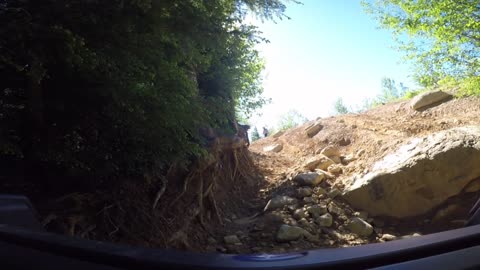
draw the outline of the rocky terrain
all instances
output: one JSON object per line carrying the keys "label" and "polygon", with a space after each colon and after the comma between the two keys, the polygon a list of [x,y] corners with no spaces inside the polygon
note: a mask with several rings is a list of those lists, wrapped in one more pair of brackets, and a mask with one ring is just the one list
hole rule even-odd
{"label": "rocky terrain", "polygon": [[225,215],[224,222],[203,246],[207,252],[247,253],[280,252],[319,248],[342,247],[395,240],[460,227],[465,224],[468,211],[477,197],[480,185],[480,99],[476,97],[453,99],[450,95],[434,93],[418,97],[413,100],[384,105],[360,114],[350,114],[314,120],[296,128],[254,142],[250,147],[251,154],[265,183],[256,198],[250,198],[241,209],[235,208]]}

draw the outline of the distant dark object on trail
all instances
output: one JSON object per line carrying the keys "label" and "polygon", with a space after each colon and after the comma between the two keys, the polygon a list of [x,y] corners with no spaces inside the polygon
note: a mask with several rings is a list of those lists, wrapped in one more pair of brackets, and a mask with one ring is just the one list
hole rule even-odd
{"label": "distant dark object on trail", "polygon": [[265,127],[263,127],[263,133],[264,137],[267,137],[269,133],[268,129]]}

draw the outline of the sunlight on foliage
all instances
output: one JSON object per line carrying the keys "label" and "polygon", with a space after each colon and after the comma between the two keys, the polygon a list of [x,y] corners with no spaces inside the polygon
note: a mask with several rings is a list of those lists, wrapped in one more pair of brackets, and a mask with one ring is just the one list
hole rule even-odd
{"label": "sunlight on foliage", "polygon": [[282,131],[292,128],[296,127],[297,126],[305,123],[309,120],[306,117],[296,110],[291,110],[281,116],[276,128],[271,130],[270,129],[270,134],[274,134],[275,132]]}
{"label": "sunlight on foliage", "polygon": [[265,19],[282,18],[285,7],[283,1],[215,0],[183,1],[122,0],[102,1],[55,1],[12,0],[0,2],[0,119],[0,155],[9,159],[16,158],[18,162],[29,161],[28,166],[44,167],[58,175],[74,175],[79,178],[114,178],[113,176],[141,176],[146,169],[164,171],[173,163],[186,164],[197,156],[205,155],[205,139],[198,133],[202,127],[212,127],[225,132],[233,133],[233,123],[238,115],[246,118],[269,101],[262,96],[263,62],[254,46],[265,41],[255,27],[243,23],[246,13],[252,12]]}
{"label": "sunlight on foliage", "polygon": [[339,99],[338,97],[334,103],[333,108],[335,114],[337,115],[346,114],[350,112],[350,111],[346,105],[345,105],[343,100],[340,96]]}
{"label": "sunlight on foliage", "polygon": [[435,0],[418,1],[414,0],[363,0],[364,9],[377,20],[382,28],[391,30],[398,44],[398,49],[405,51],[406,58],[413,61],[416,67],[415,80],[424,87],[432,87],[441,85],[443,80],[448,77],[458,82],[464,81],[462,91],[467,94],[478,94],[478,90],[474,90],[478,80],[474,78],[480,75],[480,10],[477,1]]}

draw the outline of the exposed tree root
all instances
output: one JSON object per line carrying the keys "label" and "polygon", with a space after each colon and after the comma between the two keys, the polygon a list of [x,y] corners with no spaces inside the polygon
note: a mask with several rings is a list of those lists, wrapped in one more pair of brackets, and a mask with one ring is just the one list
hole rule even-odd
{"label": "exposed tree root", "polygon": [[[181,229],[175,232],[170,240],[168,240],[169,243],[176,242],[177,245],[185,247],[188,243],[185,238],[192,220],[197,218],[201,226],[208,232],[207,222],[214,218],[220,225],[224,224],[222,216],[222,212],[217,203],[216,195],[218,186],[237,188],[239,187],[233,184],[242,179],[252,183],[255,176],[253,169],[254,165],[249,156],[249,152],[245,147],[221,151],[217,151],[213,162],[198,161],[184,179],[183,188],[180,193],[169,204],[166,210],[171,213],[169,215],[177,219],[176,223],[185,218],[185,214],[179,216],[178,211],[182,211],[177,204],[181,201],[186,202],[179,205],[185,210],[185,203],[189,202],[194,203],[190,206],[196,210],[192,213],[189,213],[187,219],[182,221],[183,225]],[[230,184],[224,182],[229,180]],[[156,203],[158,197],[157,192]],[[165,192],[162,187],[162,192]],[[223,189],[222,192],[227,192]],[[189,198],[193,199],[191,202]]]}
{"label": "exposed tree root", "polygon": [[168,182],[167,178],[163,176],[160,177],[162,183],[162,187],[161,188],[157,193],[153,204],[152,208],[154,211],[160,199],[166,190]]}
{"label": "exposed tree root", "polygon": [[198,214],[201,225],[205,227],[204,218],[203,220],[204,205],[203,203],[204,199],[203,184],[204,182],[203,177],[200,176],[198,194],[197,193],[198,201],[199,214]]}
{"label": "exposed tree root", "polygon": [[[208,161],[197,161],[187,172],[177,168],[175,173],[171,167],[168,172],[161,175],[154,173],[144,176],[148,179],[141,184],[136,181],[127,181],[114,191],[96,196],[103,199],[92,203],[96,204],[95,209],[103,209],[96,212],[89,224],[97,224],[96,228],[81,225],[70,226],[72,233],[85,238],[127,243],[137,245],[172,247],[191,249],[194,244],[191,237],[201,235],[215,235],[213,228],[224,225],[224,211],[228,211],[224,202],[225,198],[238,192],[246,181],[251,181],[255,176],[252,163],[249,159],[249,151],[244,147],[212,152]],[[196,230],[192,230],[194,222],[209,234],[201,233]],[[178,187],[177,182],[183,178],[183,182]]]}
{"label": "exposed tree root", "polygon": [[169,207],[171,208],[177,201],[181,199],[186,192],[187,192],[188,186],[191,180],[196,176],[197,172],[193,172],[187,176],[184,181],[184,184],[182,192],[170,203]]}
{"label": "exposed tree root", "polygon": [[222,225],[224,224],[222,218],[221,218],[219,210],[214,196],[213,197],[213,193],[212,195],[211,193],[209,197],[211,201],[214,208],[214,210],[216,214],[216,216],[220,224]]}

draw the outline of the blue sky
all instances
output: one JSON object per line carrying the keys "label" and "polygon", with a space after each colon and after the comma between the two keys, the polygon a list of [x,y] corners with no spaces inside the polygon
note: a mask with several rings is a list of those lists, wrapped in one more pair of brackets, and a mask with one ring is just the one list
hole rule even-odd
{"label": "blue sky", "polygon": [[257,46],[266,62],[264,85],[264,95],[272,99],[272,103],[260,110],[263,116],[250,118],[250,123],[259,127],[275,125],[281,115],[295,108],[309,119],[331,115],[334,101],[341,96],[347,105],[360,105],[365,98],[373,98],[379,93],[382,77],[388,77],[413,88],[414,84],[409,76],[411,72],[410,65],[403,60],[401,53],[392,48],[395,44],[390,33],[377,27],[377,23],[363,11],[360,1],[354,0],[302,0],[303,5],[288,3],[286,13],[292,20],[262,23],[258,20],[252,21],[270,42]]}

